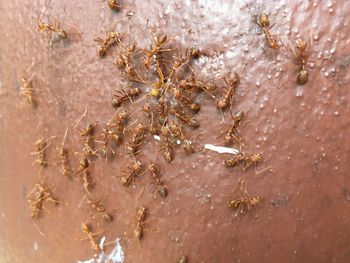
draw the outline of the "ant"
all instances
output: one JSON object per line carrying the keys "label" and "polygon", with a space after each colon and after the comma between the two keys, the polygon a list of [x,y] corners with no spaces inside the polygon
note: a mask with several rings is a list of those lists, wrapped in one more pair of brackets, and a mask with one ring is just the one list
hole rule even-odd
{"label": "ant", "polygon": [[[55,205],[59,204],[58,200],[54,198],[50,190],[42,183],[36,183],[36,184],[33,190],[28,194],[27,199],[28,202],[31,209],[31,217],[33,218],[37,218],[39,217],[41,212],[44,207],[44,203],[45,201]],[[28,198],[35,192],[34,197],[34,199],[33,199]]]}
{"label": "ant", "polygon": [[[88,158],[85,153],[83,153],[81,158],[80,159],[79,163],[79,167],[77,171],[76,170],[75,174],[80,174],[78,173],[83,172],[89,168],[90,164],[90,162]],[[77,154],[79,154],[78,152]]]}
{"label": "ant", "polygon": [[147,117],[149,120],[149,129],[148,127],[149,132],[153,135],[159,135],[159,129],[155,126],[154,121],[154,114],[151,108],[151,107],[150,103],[145,103],[142,108],[143,112],[147,115]]}
{"label": "ant", "polygon": [[109,134],[116,144],[118,145],[122,142],[125,126],[127,122],[128,118],[128,116],[127,112],[123,110],[124,111],[122,111],[114,116],[113,117],[110,121],[107,122],[106,126],[113,129],[113,131],[110,131]]}
{"label": "ant", "polygon": [[154,97],[157,97],[165,92],[166,92],[167,88],[164,89],[163,86],[169,84],[170,78],[165,78],[164,75],[163,71],[160,65],[159,61],[157,61],[157,66],[156,68],[158,76],[158,81],[151,84],[152,88],[150,92],[150,95]]}
{"label": "ant", "polygon": [[60,26],[60,22],[56,22],[56,20],[54,24],[40,22],[38,25],[38,31],[41,32],[49,32],[50,38],[50,46],[52,45],[53,37],[55,32],[58,36],[58,37],[64,40],[68,39],[68,35]]}
{"label": "ant", "polygon": [[137,220],[136,227],[134,231],[134,236],[137,241],[138,241],[142,238],[143,234],[143,228],[145,223],[146,215],[146,207],[141,207],[137,212]]}
{"label": "ant", "polygon": [[31,81],[34,75],[34,73],[28,80],[24,78],[21,79],[22,85],[21,89],[21,93],[26,99],[28,103],[34,106],[36,105],[36,102],[33,97],[33,92],[34,90],[31,84]]}
{"label": "ant", "polygon": [[239,162],[243,162],[244,166],[243,165],[243,170],[247,169],[249,167],[254,163],[255,164],[260,161],[262,160],[262,154],[256,154],[244,155],[242,152],[238,153],[236,157],[232,158],[227,158],[224,160],[224,164],[228,167],[233,167],[239,163]]}
{"label": "ant", "polygon": [[233,190],[234,198],[228,202],[228,207],[229,207],[236,210],[235,217],[236,215],[237,217],[238,213],[242,214],[248,211],[252,207],[256,205],[261,201],[261,196],[251,197],[249,194],[247,190],[247,185],[245,181],[243,180],[239,180],[238,184],[236,186]]}
{"label": "ant", "polygon": [[98,37],[93,40],[95,41],[101,45],[97,49],[99,57],[101,58],[105,57],[109,48],[113,45],[119,45],[120,43],[120,34],[117,32],[108,32],[106,38],[103,39],[103,38]]}
{"label": "ant", "polygon": [[171,51],[169,50],[162,50],[163,46],[168,42],[167,35],[163,33],[162,33],[154,36],[153,37],[153,42],[150,47],[150,49],[143,49],[143,53],[144,53],[146,57],[144,61],[144,65],[147,70],[150,70],[151,62],[152,59],[157,56],[159,52]]}
{"label": "ant", "polygon": [[96,238],[96,236],[97,234],[92,232],[92,228],[89,224],[85,223],[82,223],[81,226],[81,230],[86,237],[81,240],[88,238],[90,242],[93,250],[97,253],[100,253],[101,251],[101,249]]}
{"label": "ant", "polygon": [[127,166],[128,170],[128,171],[123,172],[127,174],[127,175],[122,177],[121,179],[121,183],[125,186],[129,186],[132,180],[134,180],[140,173],[142,168],[142,164],[140,161],[136,161],[135,159],[135,161],[131,166]]}
{"label": "ant", "polygon": [[[102,132],[103,140],[104,141],[96,141],[104,144],[101,148],[102,154],[106,156],[107,159],[107,157],[108,143],[110,139],[112,139],[116,145],[120,145],[122,141],[124,132],[125,125],[127,121],[128,116],[126,111],[121,111],[120,113],[116,114],[115,115],[111,120],[106,123],[106,128],[103,129],[103,134]],[[112,150],[113,154],[115,153],[112,147]]]}
{"label": "ant", "polygon": [[126,90],[118,90],[117,89],[116,94],[113,95],[112,106],[117,109],[121,106],[122,102],[125,101],[130,100],[132,103],[132,98],[140,94],[140,89],[135,87],[130,87]]}
{"label": "ant", "polygon": [[230,104],[232,104],[236,87],[239,84],[240,80],[239,76],[236,72],[232,71],[228,73],[224,79],[225,83],[229,86],[228,88],[224,90],[222,97],[217,103],[217,108],[221,110],[225,108]]}
{"label": "ant", "polygon": [[189,94],[186,94],[185,91],[180,92],[182,91],[179,90],[181,89],[175,88],[172,89],[174,96],[174,98],[180,102],[180,104],[183,104],[190,109],[193,113],[197,113],[201,108],[201,106],[200,104],[193,101],[194,100],[189,97]]}
{"label": "ant", "polygon": [[176,110],[175,108],[171,108],[169,112],[174,115],[179,119],[188,125],[193,128],[198,128],[200,125],[199,121],[197,119],[186,116],[183,110]]}
{"label": "ant", "polygon": [[307,63],[307,59],[308,55],[306,49],[307,51],[307,43],[304,39],[300,38],[299,38],[297,39],[296,40],[296,46],[297,50],[291,50],[300,65],[300,67],[299,71],[297,75],[297,83],[301,85],[304,85],[308,80],[308,72],[306,69]]}
{"label": "ant", "polygon": [[109,222],[113,221],[113,216],[111,214],[107,213],[107,210],[105,209],[100,201],[93,200],[93,199],[88,197],[87,200],[87,204],[91,206],[90,207],[96,211],[99,216],[106,221]]}
{"label": "ant", "polygon": [[167,138],[164,144],[161,148],[162,151],[163,149],[163,156],[165,160],[169,163],[171,163],[173,160],[173,156],[172,145],[168,138]]}
{"label": "ant", "polygon": [[213,98],[215,97],[212,94],[217,88],[216,84],[214,82],[210,82],[210,80],[203,82],[196,80],[194,72],[192,72],[190,77],[183,79],[179,81],[179,87],[183,89],[195,89],[197,92],[198,90],[206,92],[207,94]]}
{"label": "ant", "polygon": [[37,155],[37,159],[32,164],[37,163],[43,168],[47,167],[48,163],[46,160],[46,156],[45,151],[50,145],[52,143],[48,143],[48,141],[56,137],[54,136],[50,138],[46,140],[45,140],[42,138],[38,139],[35,143],[35,152],[32,152],[31,155]]}
{"label": "ant", "polygon": [[[108,121],[106,125],[110,127],[115,128],[120,132],[123,132],[125,124],[126,124],[128,117],[128,115],[126,111],[124,110],[114,115],[111,120]],[[120,139],[116,140],[119,141],[119,140]]]}
{"label": "ant", "polygon": [[233,142],[233,140],[240,142],[236,135],[237,131],[237,129],[244,119],[247,114],[243,111],[237,111],[232,117],[232,113],[230,110],[232,121],[232,123],[229,129],[227,130],[226,135],[224,138],[224,141],[226,145],[231,145]]}
{"label": "ant", "polygon": [[97,123],[93,124],[88,124],[88,126],[82,129],[78,128],[77,126],[84,116],[86,116],[87,110],[85,110],[85,111],[81,117],[74,126],[80,133],[80,136],[86,139],[81,140],[85,142],[84,143],[83,153],[87,155],[88,156],[96,155],[95,151],[93,150],[94,146],[94,138],[93,138],[95,130]]}
{"label": "ant", "polygon": [[185,137],[180,126],[176,124],[171,124],[170,127],[171,134],[178,140],[182,140],[181,141],[183,145],[183,148],[185,152],[188,156],[194,153],[195,151],[194,142],[186,138]]}
{"label": "ant", "polygon": [[188,49],[186,49],[185,54],[185,56],[182,55],[182,52],[178,58],[178,56],[174,56],[174,60],[173,60],[171,73],[169,78],[172,78],[173,74],[176,79],[176,76],[179,71],[183,66],[188,65],[189,69],[190,67],[188,64],[193,57],[192,57],[192,53],[189,52]]}
{"label": "ant", "polygon": [[93,184],[91,175],[89,171],[90,170],[85,169],[83,172],[82,178],[83,180],[83,186],[85,190],[89,195],[90,193],[90,191],[94,189],[94,184]]}
{"label": "ant", "polygon": [[160,174],[159,176],[160,171],[159,167],[156,164],[152,163],[149,167],[148,169],[152,178],[154,179],[157,189],[158,187],[158,192],[161,197],[167,197],[167,189],[164,184],[160,179]]}
{"label": "ant", "polygon": [[161,96],[158,100],[158,103],[156,105],[156,112],[158,116],[157,116],[160,125],[164,125],[165,124],[167,119],[168,113],[167,101],[166,98],[162,97]]}
{"label": "ant", "polygon": [[269,30],[274,26],[274,24],[270,26],[270,23],[268,15],[269,14],[263,13],[260,14],[253,17],[253,22],[259,26],[262,30],[265,36],[267,43],[270,48],[274,50],[278,50],[280,48],[280,44],[277,41],[271,34]]}
{"label": "ant", "polygon": [[83,152],[87,154],[88,156],[95,155],[95,151],[93,150],[94,146],[94,139],[93,137],[97,123],[93,124],[88,124],[88,126],[82,130],[80,130],[76,127],[81,133],[80,132],[80,136],[85,137]]}
{"label": "ant", "polygon": [[64,146],[66,138],[68,131],[68,126],[67,126],[63,140],[60,147],[59,152],[61,163],[61,168],[60,170],[63,175],[67,177],[70,176],[71,169],[69,168],[68,151]]}
{"label": "ant", "polygon": [[[107,161],[109,145],[110,138],[115,135],[113,131],[109,130],[108,128],[104,128],[103,130],[102,137],[102,141],[97,141],[95,142],[103,143],[102,147],[96,150],[96,152],[100,151],[101,149],[102,155],[106,158],[106,162]],[[112,147],[110,147],[113,154],[115,154],[115,152]]]}
{"label": "ant", "polygon": [[94,186],[94,185],[92,182],[91,174],[90,173],[88,169],[90,166],[90,162],[86,154],[84,152],[79,162],[79,167],[77,171],[76,170],[75,174],[83,173],[81,177],[83,182],[83,186],[86,192],[90,195],[90,191],[93,190]]}
{"label": "ant", "polygon": [[133,44],[129,44],[126,48],[126,52],[124,52],[119,54],[119,58],[114,63],[117,67],[122,69],[124,68],[129,80],[137,82],[146,83],[134,68],[132,64],[132,56],[134,55],[136,48],[136,43],[131,43]]}
{"label": "ant", "polygon": [[128,148],[128,149],[133,156],[134,154],[134,156],[138,154],[138,148],[141,143],[143,138],[146,130],[145,126],[141,123],[138,123],[131,133],[131,144]]}
{"label": "ant", "polygon": [[161,146],[160,151],[163,151],[163,156],[165,160],[169,163],[171,163],[173,160],[173,154],[172,147],[174,142],[172,138],[171,137],[171,132],[167,124],[161,127],[161,135],[165,137],[165,141],[163,145]]}

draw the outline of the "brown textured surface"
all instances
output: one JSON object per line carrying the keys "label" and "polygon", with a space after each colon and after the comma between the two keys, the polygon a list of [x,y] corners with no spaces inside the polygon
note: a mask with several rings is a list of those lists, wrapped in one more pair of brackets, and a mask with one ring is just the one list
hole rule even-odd
{"label": "brown textured surface", "polygon": [[[67,125],[72,125],[88,106],[88,121],[105,123],[114,111],[110,106],[110,97],[121,76],[111,63],[111,56],[101,61],[96,54],[96,44],[93,39],[115,24],[126,40],[137,38],[141,46],[146,47],[151,30],[141,32],[148,18],[152,26],[160,26],[170,35],[181,34],[191,27],[194,33],[176,39],[178,45],[196,45],[211,56],[197,63],[198,72],[207,77],[226,72],[234,68],[242,77],[235,103],[234,110],[253,108],[248,115],[249,123],[242,130],[247,152],[262,152],[265,160],[257,169],[272,166],[274,171],[255,175],[253,168],[246,172],[225,169],[222,164],[222,156],[213,152],[204,152],[188,157],[177,151],[175,160],[170,166],[158,157],[164,177],[168,181],[169,195],[165,201],[149,198],[149,180],[144,176],[132,187],[125,189],[111,177],[121,172],[125,156],[119,150],[116,160],[107,165],[101,159],[96,162],[93,169],[94,180],[98,182],[97,193],[105,197],[106,206],[114,211],[115,222],[98,227],[105,230],[109,242],[116,237],[122,237],[121,243],[126,255],[126,262],[176,262],[182,252],[192,262],[350,262],[349,220],[350,208],[349,156],[350,144],[348,140],[350,107],[348,103],[349,27],[350,2],[344,1],[323,2],[317,1],[264,1],[266,6],[251,4],[252,10],[266,10],[276,25],[270,30],[278,34],[286,45],[299,35],[312,41],[310,59],[313,63],[308,84],[301,86],[295,85],[296,67],[289,62],[284,50],[278,55],[263,51],[264,37],[257,34],[249,47],[256,30],[250,20],[250,12],[244,3],[234,4],[229,1],[156,1],[135,4],[123,2],[124,9],[118,13],[112,13],[104,1],[1,1],[0,87],[0,262],[73,262],[78,259],[89,259],[92,253],[87,241],[79,241],[80,223],[89,218],[88,207],[77,208],[83,193],[77,182],[65,180],[53,165],[43,172],[55,187],[55,194],[63,204],[58,208],[53,208],[40,220],[33,221],[29,216],[26,195],[34,185],[38,168],[32,165],[34,142],[38,137],[55,135],[61,140]],[[232,187],[239,177],[244,177],[248,184],[248,191],[263,196],[263,203],[237,219],[226,204]],[[216,134],[224,128],[214,102],[203,96],[203,109],[198,115],[204,134],[199,143],[221,144]],[[49,47],[47,38],[37,32],[36,27],[39,20],[52,21],[56,18],[75,28],[66,27],[72,39],[67,43],[59,42]],[[33,84],[41,90],[37,95],[39,103],[37,110],[31,109],[19,94],[20,79],[35,72]],[[137,244],[132,237],[137,205],[147,205],[151,213],[144,239]],[[157,143],[149,139],[142,153],[144,162],[157,159]],[[70,128],[67,144],[72,150],[79,148],[78,133]],[[145,189],[141,199],[135,200],[143,185]],[[126,16],[128,9],[136,13],[130,20]],[[55,148],[50,147],[49,158],[54,159]],[[40,235],[33,222],[39,227],[45,236]],[[38,246],[37,252],[33,247],[34,241]],[[72,162],[77,167],[77,157]]]}

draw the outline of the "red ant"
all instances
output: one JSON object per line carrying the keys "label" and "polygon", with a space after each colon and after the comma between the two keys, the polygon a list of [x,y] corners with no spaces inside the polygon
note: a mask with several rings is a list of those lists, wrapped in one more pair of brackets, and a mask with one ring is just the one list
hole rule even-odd
{"label": "red ant", "polygon": [[[261,14],[253,16],[253,22],[260,27],[264,34],[266,38],[267,43],[270,48],[274,50],[278,50],[280,48],[280,44],[277,41],[271,34],[269,30],[275,25],[273,23],[270,27],[270,23],[268,15],[269,14],[264,13],[261,13]],[[248,7],[250,10],[249,6]]]}
{"label": "red ant", "polygon": [[247,185],[245,181],[243,180],[239,180],[238,184],[236,186],[233,190],[234,198],[228,202],[228,206],[233,209],[237,210],[235,214],[237,217],[238,213],[242,214],[248,211],[252,207],[256,205],[261,201],[261,197],[257,196],[258,197],[251,197],[248,192],[247,189]]}
{"label": "red ant", "polygon": [[138,241],[142,238],[143,234],[143,228],[145,223],[146,215],[146,207],[141,207],[137,212],[137,220],[136,227],[134,231],[134,235],[136,240]]}
{"label": "red ant", "polygon": [[256,163],[262,160],[262,154],[258,154],[244,155],[244,154],[240,152],[233,158],[227,158],[224,160],[224,164],[228,167],[232,167],[236,165],[240,162],[243,162],[244,164],[243,170],[244,169],[245,169],[252,165],[254,163]]}
{"label": "red ant", "polygon": [[138,123],[131,133],[131,143],[129,147],[128,148],[131,154],[134,156],[138,154],[138,148],[141,143],[144,136],[146,130],[144,125],[142,123]]}
{"label": "red ant", "polygon": [[122,177],[121,179],[121,183],[125,186],[129,186],[131,182],[132,181],[140,174],[142,167],[142,163],[139,161],[135,161],[131,166],[127,166],[128,170],[128,171],[124,172],[128,175]]}
{"label": "red ant", "polygon": [[226,89],[225,89],[221,99],[217,102],[217,108],[221,110],[222,109],[226,108],[233,100],[236,87],[239,84],[240,80],[239,75],[235,72],[229,72],[224,79],[224,80],[229,87]]}
{"label": "red ant", "polygon": [[171,108],[169,112],[174,115],[179,119],[188,125],[193,128],[198,128],[200,125],[199,121],[197,119],[186,116],[183,110],[178,110],[174,108]]}
{"label": "red ant", "polygon": [[308,55],[306,49],[307,51],[307,43],[304,39],[300,38],[299,38],[297,39],[296,40],[296,46],[297,50],[296,51],[291,49],[295,57],[300,65],[300,67],[299,71],[297,75],[297,83],[301,85],[304,85],[308,80],[308,72],[306,69],[307,63],[307,59]]}
{"label": "red ant", "polygon": [[117,32],[108,32],[106,38],[103,39],[103,38],[98,37],[93,40],[95,41],[100,44],[100,45],[97,50],[98,51],[98,55],[102,58],[106,56],[108,49],[113,45],[119,45],[120,43],[120,34]]}
{"label": "red ant", "polygon": [[90,242],[93,250],[94,251],[97,253],[100,253],[101,251],[101,249],[98,243],[99,243],[96,238],[97,233],[93,233],[90,225],[85,223],[82,223],[81,226],[81,230],[86,237],[84,239],[88,238]]}
{"label": "red ant", "polygon": [[67,177],[70,176],[71,169],[69,168],[68,151],[64,146],[68,130],[68,128],[67,126],[63,140],[60,147],[59,152],[61,163],[61,168],[60,170],[63,175]]}
{"label": "red ant", "polygon": [[149,167],[148,169],[152,178],[153,178],[155,183],[158,190],[159,195],[165,198],[167,195],[167,189],[162,181],[160,180],[159,176],[160,171],[158,166],[156,164],[152,163]]}
{"label": "red ant", "polygon": [[[41,215],[40,214],[44,207],[44,202],[46,202],[50,203],[54,205],[58,205],[59,203],[57,199],[53,197],[53,196],[50,190],[42,183],[36,183],[36,184],[33,190],[28,194],[27,199],[28,202],[31,209],[31,217],[33,218],[37,218]],[[34,199],[30,199],[29,197],[31,196],[33,192],[35,192]]]}
{"label": "red ant", "polygon": [[113,216],[106,211],[108,210],[105,209],[100,201],[93,200],[92,198],[88,197],[87,200],[87,204],[91,206],[90,207],[96,211],[99,216],[106,221],[111,222],[113,220]]}
{"label": "red ant", "polygon": [[125,101],[130,100],[132,103],[132,98],[140,94],[140,92],[139,88],[133,87],[131,87],[126,90],[118,90],[117,89],[116,94],[113,95],[112,106],[117,109],[121,106],[122,102]]}
{"label": "red ant", "polygon": [[237,129],[244,119],[247,114],[242,111],[237,111],[232,117],[232,112],[230,112],[231,114],[232,122],[230,128],[228,129],[224,138],[224,141],[226,145],[230,145],[232,144],[234,140],[239,142],[240,141],[238,137],[236,136],[237,132]]}

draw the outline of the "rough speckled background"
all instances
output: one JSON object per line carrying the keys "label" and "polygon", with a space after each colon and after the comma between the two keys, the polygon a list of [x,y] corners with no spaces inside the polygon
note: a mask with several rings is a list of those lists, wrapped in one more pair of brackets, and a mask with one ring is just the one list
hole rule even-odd
{"label": "rough speckled background", "polygon": [[[208,56],[195,63],[200,76],[207,78],[235,69],[242,78],[234,105],[234,110],[245,110],[252,107],[248,117],[249,123],[241,129],[247,152],[263,152],[264,160],[257,169],[272,166],[272,171],[255,175],[254,168],[242,173],[239,169],[229,170],[222,166],[222,156],[214,152],[201,152],[188,158],[178,151],[174,163],[169,165],[156,155],[158,142],[149,140],[143,148],[143,160],[158,160],[169,188],[169,197],[164,200],[150,198],[148,178],[142,178],[132,187],[125,189],[114,178],[123,168],[125,157],[120,150],[115,161],[107,164],[100,160],[94,165],[93,175],[97,185],[97,194],[101,196],[110,210],[114,209],[114,223],[100,225],[109,242],[116,237],[122,237],[121,243],[126,255],[126,262],[176,262],[182,252],[192,262],[350,262],[350,197],[349,166],[350,160],[348,67],[350,62],[349,45],[350,1],[261,1],[265,4],[250,3],[250,11],[242,1],[136,1],[122,1],[123,10],[116,13],[110,11],[106,3],[98,0],[88,1],[0,1],[0,194],[0,262],[73,262],[78,259],[88,259],[93,255],[88,241],[79,241],[80,222],[90,219],[87,206],[77,209],[83,193],[78,183],[62,178],[55,166],[44,171],[62,204],[59,208],[52,209],[40,220],[33,221],[29,216],[26,195],[34,185],[38,168],[32,165],[33,158],[30,154],[38,137],[56,135],[60,141],[67,125],[72,125],[88,106],[88,121],[106,122],[113,113],[110,103],[110,96],[121,80],[121,74],[112,64],[112,57],[101,60],[97,57],[95,37],[104,35],[106,30],[115,28],[122,33],[126,42],[136,39],[141,47],[147,47],[152,33],[147,24],[174,36],[180,34],[174,41],[179,46],[199,46]],[[310,41],[310,79],[305,86],[297,86],[295,82],[296,68],[290,61],[287,48],[273,55],[265,46],[264,38],[250,20],[252,13],[264,10],[269,13],[271,21],[277,24],[270,30],[279,36],[285,45],[293,44],[296,37],[301,36]],[[263,203],[237,219],[226,204],[233,186],[241,176],[248,182],[248,191],[263,196]],[[214,102],[203,96],[202,110],[198,115],[203,133],[199,143],[222,144],[217,135],[224,127]],[[63,26],[71,37],[69,43],[57,42],[50,48],[48,39],[36,31],[38,21],[54,21],[54,18],[64,22]],[[132,237],[135,220],[134,215],[138,205],[147,205],[151,212],[144,239],[137,244]],[[38,90],[38,108],[34,111],[19,94],[20,79],[35,72],[33,83]],[[77,132],[71,128],[66,143],[73,150],[79,148]],[[51,159],[55,158],[55,148],[51,147],[49,153]],[[135,199],[144,186],[143,198]],[[125,15],[130,11],[136,13],[131,18]],[[78,161],[76,155],[72,162],[75,168]],[[182,34],[190,28],[193,34]],[[230,116],[226,113],[226,125]]]}

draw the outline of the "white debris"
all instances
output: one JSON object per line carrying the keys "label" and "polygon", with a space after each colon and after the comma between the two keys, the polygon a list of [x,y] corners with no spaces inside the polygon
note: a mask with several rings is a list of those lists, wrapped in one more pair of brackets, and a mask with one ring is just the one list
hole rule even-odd
{"label": "white debris", "polygon": [[152,136],[155,138],[153,139],[160,141],[161,140],[160,136],[156,135]]}
{"label": "white debris", "polygon": [[115,242],[116,242],[116,245],[110,254],[105,254],[103,250],[105,239],[105,236],[101,238],[99,246],[100,247],[102,251],[99,255],[95,255],[95,257],[91,259],[83,261],[77,261],[77,263],[123,263],[125,259],[124,251],[123,250],[119,242],[121,238],[117,238]]}
{"label": "white debris", "polygon": [[35,242],[33,244],[33,248],[36,252],[38,249],[38,244],[39,243]]}
{"label": "white debris", "polygon": [[239,153],[239,150],[232,147],[233,148],[218,146],[216,146],[212,144],[205,144],[204,147],[206,149],[218,152],[218,153],[222,153],[237,154]]}

